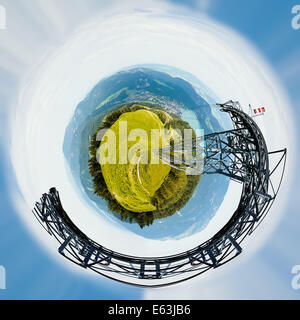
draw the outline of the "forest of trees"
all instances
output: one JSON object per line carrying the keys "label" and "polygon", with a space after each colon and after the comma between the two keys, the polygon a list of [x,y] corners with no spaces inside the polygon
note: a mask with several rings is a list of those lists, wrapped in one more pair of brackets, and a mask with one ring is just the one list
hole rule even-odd
{"label": "forest of trees", "polygon": [[157,114],[160,119],[165,125],[166,129],[170,126],[177,129],[182,130],[186,128],[191,128],[188,123],[169,113],[172,118],[171,120],[161,108],[148,103],[142,103],[142,105],[137,103],[132,103],[121,106],[119,109],[113,111],[106,115],[101,124],[91,139],[89,150],[90,150],[89,171],[93,179],[94,189],[95,194],[107,200],[109,209],[114,212],[120,215],[122,221],[126,220],[131,223],[136,222],[142,228],[151,225],[155,219],[161,219],[172,215],[183,207],[188,202],[200,180],[201,175],[186,175],[185,172],[172,168],[162,185],[156,192],[151,200],[152,204],[156,207],[156,211],[146,212],[133,212],[126,209],[118,203],[116,199],[112,196],[107,187],[101,171],[101,167],[96,158],[96,154],[101,142],[96,140],[97,132],[101,129],[110,128],[119,118],[121,114],[151,107],[151,111]]}

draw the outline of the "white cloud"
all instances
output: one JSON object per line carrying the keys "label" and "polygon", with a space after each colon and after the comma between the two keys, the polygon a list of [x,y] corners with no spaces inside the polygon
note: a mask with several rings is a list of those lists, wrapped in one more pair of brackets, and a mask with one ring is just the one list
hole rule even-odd
{"label": "white cloud", "polygon": [[197,0],[196,3],[199,10],[203,12],[208,12],[212,5],[214,1],[212,0]]}
{"label": "white cloud", "polygon": [[[176,253],[199,244],[200,236],[180,240],[179,242],[169,241],[164,242],[147,240],[120,229],[103,221],[99,213],[90,209],[78,195],[67,172],[62,147],[64,132],[76,106],[100,79],[122,68],[132,65],[147,63],[171,65],[191,73],[197,77],[216,93],[222,101],[237,99],[245,106],[251,104],[268,106],[268,113],[259,121],[268,143],[271,149],[293,145],[293,132],[285,130],[291,122],[289,112],[282,112],[282,106],[288,109],[289,104],[278,82],[267,65],[252,47],[231,30],[204,17],[195,20],[190,17],[182,17],[170,14],[166,9],[157,7],[153,12],[144,10],[134,11],[128,9],[126,5],[116,11],[103,11],[99,16],[77,30],[65,44],[57,49],[34,68],[24,84],[17,108],[11,119],[11,155],[19,186],[28,208],[32,207],[41,194],[53,186],[63,191],[61,194],[63,205],[75,223],[92,238],[109,248],[130,254],[147,255]],[[31,229],[35,219],[28,219],[28,213],[21,210],[21,216]],[[273,219],[280,216],[282,204],[278,204],[272,211]],[[267,231],[265,227],[260,239],[267,236],[275,224],[269,223]],[[190,293],[196,298],[198,293],[192,289]],[[226,202],[222,205],[228,208],[231,204]],[[39,232],[39,238],[46,242],[45,237],[41,237]],[[52,17],[56,17],[56,12],[52,11]],[[165,290],[166,297],[171,291]],[[256,241],[254,248],[260,242]]]}
{"label": "white cloud", "polygon": [[286,56],[278,63],[277,68],[278,73],[280,74],[283,79],[284,80],[289,82],[290,83],[295,82],[293,83],[298,83],[300,79],[300,63],[299,65],[300,57],[300,49],[299,49],[290,53]]}

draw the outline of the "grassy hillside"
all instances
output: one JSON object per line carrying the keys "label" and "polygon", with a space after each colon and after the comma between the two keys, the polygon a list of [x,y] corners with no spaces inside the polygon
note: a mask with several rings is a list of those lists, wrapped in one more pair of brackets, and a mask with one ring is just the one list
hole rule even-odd
{"label": "grassy hillside", "polygon": [[[127,121],[127,132],[129,133],[131,129],[142,128],[147,132],[147,139],[141,138],[139,141],[144,150],[149,152],[133,153],[133,157],[137,158],[129,164],[119,164],[119,145],[117,142],[116,164],[99,164],[97,161],[97,152],[98,158],[104,155],[106,139],[105,138],[100,141],[96,141],[96,132],[91,141],[89,166],[91,174],[93,178],[95,193],[108,201],[109,207],[112,211],[121,214],[122,219],[126,219],[131,222],[134,220],[142,227],[151,224],[154,219],[159,219],[172,215],[186,204],[192,195],[196,186],[200,180],[200,176],[187,176],[184,172],[174,169],[158,160],[158,164],[149,164],[142,158],[154,156],[150,153],[151,141],[151,129],[155,129],[162,130],[163,128],[184,130],[182,129],[190,127],[187,123],[173,116],[158,108],[151,108],[146,105],[136,104],[132,103],[124,106],[106,115],[98,129],[110,128],[121,142],[121,147],[126,142],[127,136],[119,136],[119,129],[121,121]],[[166,137],[162,134],[159,141],[161,146],[165,146],[168,143]],[[137,141],[127,141],[127,149],[122,150],[127,152]]]}
{"label": "grassy hillside", "polygon": [[[136,212],[146,212],[156,210],[156,207],[151,203],[151,199],[164,181],[170,170],[169,166],[163,163],[153,164],[150,163],[151,154],[148,150],[151,146],[151,129],[163,130],[164,125],[156,114],[148,110],[139,110],[122,114],[119,119],[109,128],[114,132],[119,143],[116,144],[116,164],[101,164],[102,173],[105,182],[109,191],[122,206],[127,209]],[[127,131],[129,133],[133,129],[139,128],[145,130],[148,139],[144,141],[142,136],[139,142],[147,152],[147,154],[141,154],[134,159],[132,156],[130,163],[124,164],[119,163],[120,157],[120,153],[126,156],[128,152],[137,141],[128,141],[126,150],[119,148],[119,144],[124,147],[128,139],[128,135],[119,135],[120,123],[127,121]],[[109,143],[102,140],[101,145],[102,149],[98,147],[98,154],[106,149],[104,144]],[[99,155],[98,159],[102,156]]]}

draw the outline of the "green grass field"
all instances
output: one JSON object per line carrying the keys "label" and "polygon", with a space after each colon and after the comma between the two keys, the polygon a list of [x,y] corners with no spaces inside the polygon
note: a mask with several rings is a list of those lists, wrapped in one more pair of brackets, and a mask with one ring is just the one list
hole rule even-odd
{"label": "green grass field", "polygon": [[[95,159],[109,158],[107,150],[108,146],[107,138],[103,138],[100,142],[96,141],[96,132],[91,142],[90,151],[91,157],[89,161],[90,173],[93,177],[96,194],[108,200],[110,209],[116,213],[120,213],[122,218],[137,221],[141,227],[151,224],[154,219],[164,218],[173,214],[181,208],[188,202],[200,180],[200,176],[188,176],[182,171],[172,168],[157,158],[155,164],[150,162],[151,157],[156,158],[150,151],[152,141],[156,141],[154,148],[165,146],[170,142],[166,136],[163,129],[168,128],[170,135],[174,137],[176,133],[173,129],[191,128],[188,124],[180,119],[171,115],[160,109],[141,104],[130,104],[112,112],[105,117],[100,128],[109,128],[114,132],[117,139],[116,148],[116,164],[99,164]],[[137,138],[128,135],[132,129],[143,129],[148,135]],[[127,135],[119,135],[119,128],[127,121]],[[127,153],[131,162],[124,164],[119,164],[120,156],[123,160]],[[151,129],[157,129],[151,139]],[[139,147],[130,152],[138,141]]]}
{"label": "green grass field", "polygon": [[[101,164],[102,173],[109,191],[122,206],[129,210],[137,212],[146,212],[156,210],[151,200],[156,192],[160,187],[170,172],[170,167],[164,163],[150,164],[151,154],[149,151],[151,147],[151,129],[157,129],[163,132],[164,125],[156,114],[148,110],[136,110],[138,111],[123,113],[110,129],[114,132],[119,143],[116,144],[116,164]],[[127,133],[134,129],[143,129],[147,134],[147,139],[140,138],[141,148],[146,150],[147,154],[136,155],[136,159],[131,156],[131,162],[124,164],[119,164],[120,154],[120,150],[119,145],[126,145],[129,136],[119,135],[119,128],[122,121],[127,122]],[[137,141],[128,141],[126,150],[120,149],[126,156],[129,150],[135,145]],[[99,152],[106,142],[102,141],[101,146],[98,150]],[[144,160],[144,164],[142,163],[145,156],[150,161]],[[161,137],[160,144],[162,145],[163,136]],[[141,153],[137,149],[137,154]]]}

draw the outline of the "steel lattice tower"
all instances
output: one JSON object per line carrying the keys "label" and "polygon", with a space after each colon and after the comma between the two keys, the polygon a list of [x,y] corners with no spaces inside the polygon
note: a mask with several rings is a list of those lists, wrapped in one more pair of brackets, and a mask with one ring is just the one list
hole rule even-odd
{"label": "steel lattice tower", "polygon": [[[58,191],[54,188],[50,189],[49,193],[43,194],[42,198],[36,204],[33,212],[39,221],[49,234],[54,236],[60,244],[58,252],[76,264],[118,281],[143,286],[162,286],[180,282],[189,279],[210,269],[219,267],[231,260],[242,252],[241,244],[245,237],[253,232],[265,217],[277,195],[283,176],[286,160],[286,149],[269,152],[261,130],[251,116],[243,112],[238,102],[229,101],[223,104],[219,104],[221,111],[228,113],[232,121],[234,129],[228,131],[213,133],[204,136],[205,146],[203,150],[204,154],[201,174],[221,174],[243,184],[239,205],[226,225],[211,238],[195,248],[172,256],[156,257],[135,257],[116,252],[102,246],[86,236],[71,220],[63,208]],[[279,155],[279,159],[271,169],[269,164],[270,157],[276,154]],[[276,171],[279,178],[274,185],[272,179]]]}

